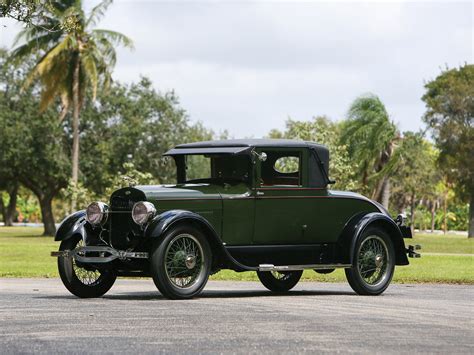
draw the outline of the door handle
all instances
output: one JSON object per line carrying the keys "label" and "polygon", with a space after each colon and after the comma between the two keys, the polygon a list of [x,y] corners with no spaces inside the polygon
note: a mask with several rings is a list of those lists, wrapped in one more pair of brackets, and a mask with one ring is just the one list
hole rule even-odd
{"label": "door handle", "polygon": [[257,191],[256,195],[259,196],[264,196],[265,193],[261,191]]}

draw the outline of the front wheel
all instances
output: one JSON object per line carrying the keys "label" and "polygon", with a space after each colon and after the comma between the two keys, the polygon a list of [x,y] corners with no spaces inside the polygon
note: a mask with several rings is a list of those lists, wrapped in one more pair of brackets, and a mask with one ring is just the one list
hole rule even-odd
{"label": "front wheel", "polygon": [[291,289],[296,286],[300,279],[302,275],[303,271],[299,270],[300,271],[269,271],[267,272],[257,271],[257,275],[259,279],[264,286],[271,291],[276,292],[285,292]]}
{"label": "front wheel", "polygon": [[395,254],[393,244],[389,236],[384,230],[377,227],[369,227],[362,235],[357,242],[353,254],[353,266],[349,269],[345,269],[347,279],[350,285],[355,292],[361,295],[378,295],[384,292],[389,285],[393,276],[395,264]]}
{"label": "front wheel", "polygon": [[[98,270],[92,267],[78,263],[71,257],[58,257],[58,269],[60,277],[65,287],[73,294],[81,298],[93,298],[102,296],[112,287],[116,279],[116,276],[114,272],[110,270]],[[74,235],[72,237],[62,241],[59,249],[60,251],[71,250],[84,246],[82,237],[79,235]]]}
{"label": "front wheel", "polygon": [[170,229],[159,243],[155,245],[151,255],[151,273],[155,284],[164,297],[171,299],[186,299],[194,297],[200,293],[208,281],[211,267],[211,250],[206,238],[200,231],[194,228],[185,226]]}

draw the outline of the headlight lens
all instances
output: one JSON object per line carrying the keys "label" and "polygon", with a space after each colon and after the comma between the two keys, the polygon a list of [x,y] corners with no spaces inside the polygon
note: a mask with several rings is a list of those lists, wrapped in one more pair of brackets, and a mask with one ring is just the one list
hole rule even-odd
{"label": "headlight lens", "polygon": [[109,206],[104,203],[100,202],[93,202],[87,207],[86,212],[86,219],[91,225],[96,226],[100,224],[105,222],[107,218],[108,207]]}
{"label": "headlight lens", "polygon": [[155,215],[156,211],[156,210],[153,204],[149,202],[141,201],[136,203],[135,203],[132,210],[132,218],[136,224],[143,226],[145,224]]}

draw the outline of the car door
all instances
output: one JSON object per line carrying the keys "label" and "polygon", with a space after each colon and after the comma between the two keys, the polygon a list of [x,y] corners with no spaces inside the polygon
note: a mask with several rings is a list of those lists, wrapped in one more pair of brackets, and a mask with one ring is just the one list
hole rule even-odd
{"label": "car door", "polygon": [[258,154],[265,153],[266,161],[257,161],[257,176],[255,190],[255,225],[253,239],[253,244],[268,245],[300,244],[305,243],[305,232],[307,225],[301,212],[305,207],[304,201],[299,198],[304,182],[304,169],[303,158],[304,150],[295,148],[264,148],[256,150]]}
{"label": "car door", "polygon": [[226,246],[232,246],[239,245],[243,246],[252,244],[255,212],[254,213],[255,199],[253,196],[251,188],[253,175],[252,172],[253,166],[248,156],[234,156],[232,157],[223,157],[214,159],[212,168],[213,172],[213,176],[218,176],[224,179],[229,178],[228,182],[224,183],[221,191],[223,212],[222,225],[222,239]]}

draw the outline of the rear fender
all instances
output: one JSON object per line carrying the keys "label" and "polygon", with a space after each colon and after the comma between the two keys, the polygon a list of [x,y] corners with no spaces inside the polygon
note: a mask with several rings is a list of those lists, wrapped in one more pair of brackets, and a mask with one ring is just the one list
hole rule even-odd
{"label": "rear fender", "polygon": [[383,228],[390,237],[395,249],[395,265],[407,265],[409,264],[403,239],[403,235],[398,225],[394,222],[392,218],[382,213],[374,212],[372,213],[356,215],[347,223],[341,236],[338,242],[340,244],[342,252],[341,258],[343,263],[353,263],[353,251],[359,238],[366,229],[370,226],[377,226]]}

